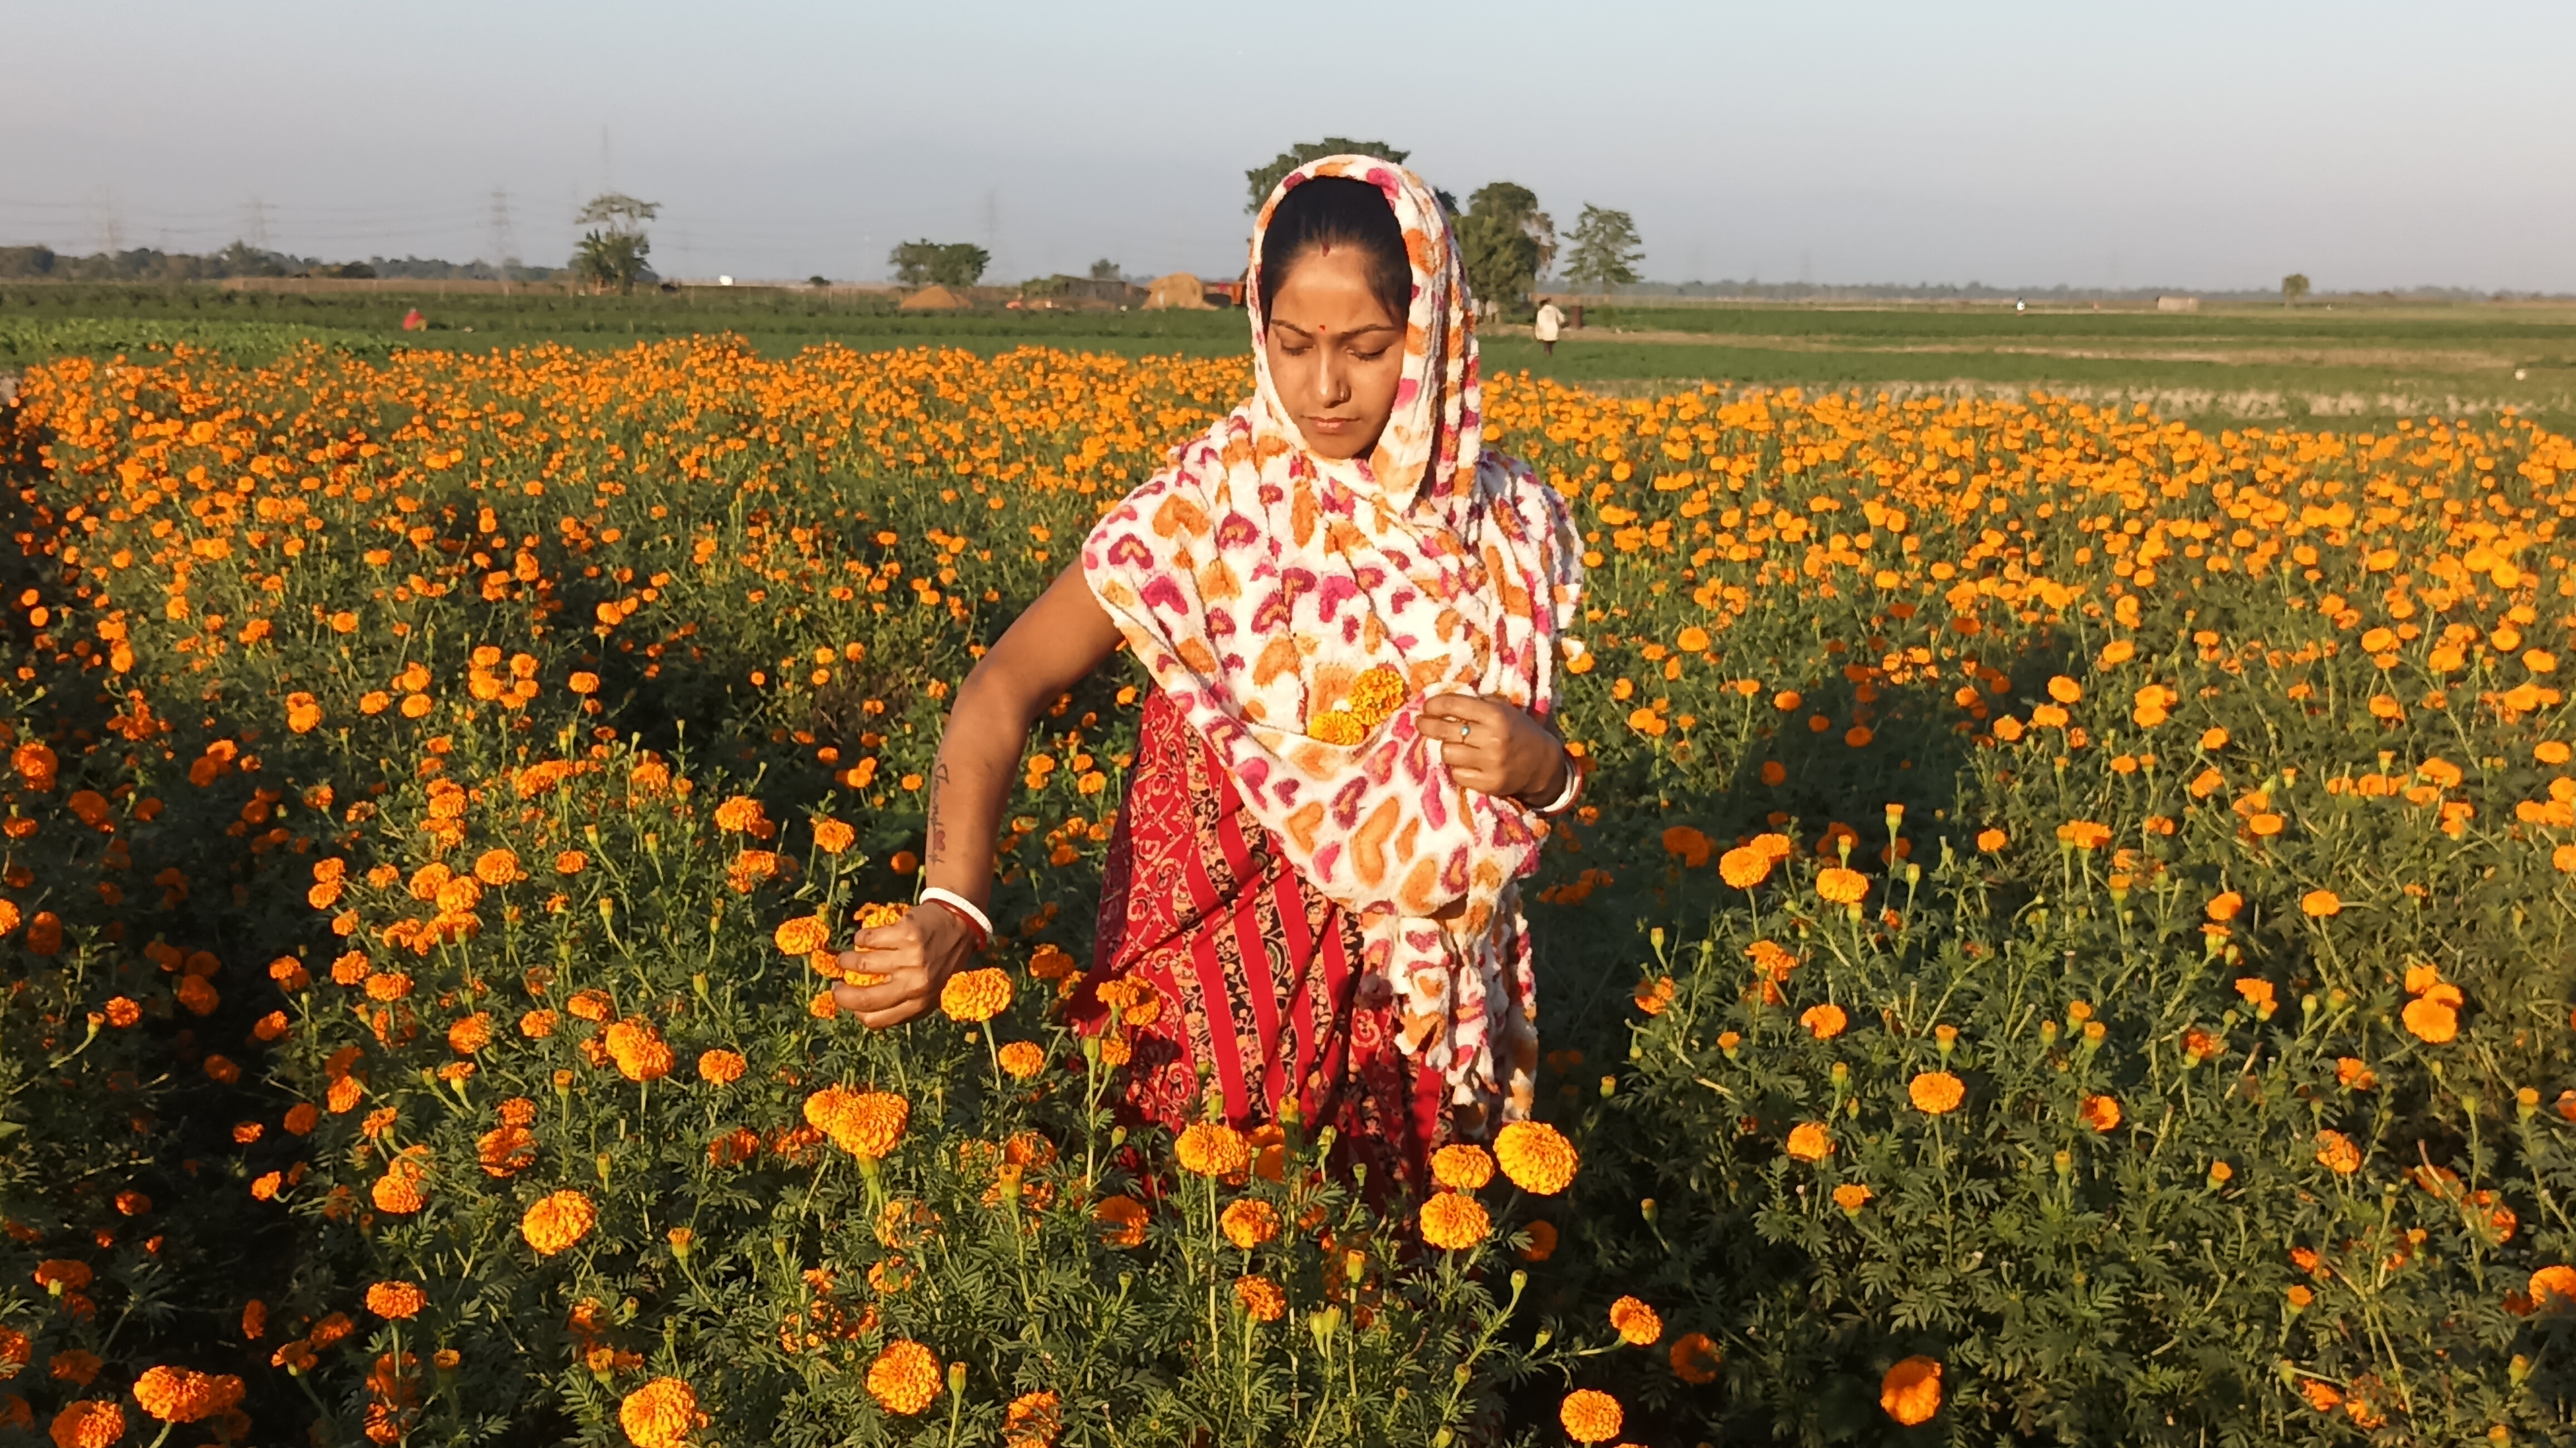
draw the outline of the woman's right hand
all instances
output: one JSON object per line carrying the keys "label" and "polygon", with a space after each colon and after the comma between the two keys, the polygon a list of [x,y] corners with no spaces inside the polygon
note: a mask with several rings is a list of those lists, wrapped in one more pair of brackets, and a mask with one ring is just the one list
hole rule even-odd
{"label": "woman's right hand", "polygon": [[834,984],[831,994],[838,1010],[855,1014],[864,1026],[880,1030],[907,1022],[931,1008],[948,978],[971,963],[975,955],[974,934],[959,916],[935,904],[916,907],[894,924],[860,931],[836,962],[844,972],[863,971],[883,977],[876,985]]}

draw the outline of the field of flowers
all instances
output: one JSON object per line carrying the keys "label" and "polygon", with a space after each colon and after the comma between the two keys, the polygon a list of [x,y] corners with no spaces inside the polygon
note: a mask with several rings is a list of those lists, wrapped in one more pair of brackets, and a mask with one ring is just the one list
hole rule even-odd
{"label": "field of flowers", "polygon": [[1114,668],[1042,720],[1006,842],[996,952],[925,1020],[879,1037],[831,1012],[825,946],[908,899],[942,701],[1098,514],[1243,390],[1240,362],[819,348],[782,361],[709,339],[624,350],[59,361],[30,371],[0,424],[9,536],[0,973],[0,1443],[924,1443],[2548,1443],[2576,1433],[2576,786],[2561,660],[2576,660],[2576,444],[2523,423],[2221,434],[2076,405],[1706,390],[1619,401],[1507,376],[1488,383],[1488,433],[1578,504],[1593,582],[1567,717],[1594,781],[1539,878],[1545,1122],[1442,1155],[1428,1202],[1331,1180],[1302,1128],[1130,1133],[1103,1106],[1125,1035],[1078,1041],[1050,1009],[1085,962],[1100,856],[1119,804],[1141,680]]}

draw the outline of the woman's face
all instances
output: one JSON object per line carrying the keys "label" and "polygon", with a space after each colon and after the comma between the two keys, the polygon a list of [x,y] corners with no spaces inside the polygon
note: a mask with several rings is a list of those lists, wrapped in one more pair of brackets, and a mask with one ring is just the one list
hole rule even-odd
{"label": "woman's face", "polygon": [[1389,315],[1368,284],[1364,257],[1357,248],[1310,249],[1297,258],[1277,293],[1266,326],[1264,345],[1274,387],[1299,429],[1308,449],[1318,457],[1341,460],[1365,456],[1375,445],[1391,415],[1403,368],[1405,327],[1401,318]]}

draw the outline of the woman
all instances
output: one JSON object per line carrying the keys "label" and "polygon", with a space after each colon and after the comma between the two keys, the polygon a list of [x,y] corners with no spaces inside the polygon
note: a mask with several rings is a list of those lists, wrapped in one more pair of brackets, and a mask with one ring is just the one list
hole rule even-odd
{"label": "woman", "polygon": [[956,696],[931,781],[921,909],[854,939],[880,985],[835,988],[839,1005],[879,1029],[917,1016],[986,942],[997,832],[1034,717],[1126,642],[1153,676],[1134,768],[1108,856],[1093,969],[1072,1003],[1084,1030],[1110,1026],[1099,987],[1119,978],[1152,986],[1151,1004],[1121,1012],[1134,1033],[1124,1095],[1131,1112],[1177,1128],[1214,1100],[1236,1124],[1266,1123],[1291,1100],[1305,1122],[1335,1125],[1351,1159],[1418,1185],[1427,1152],[1451,1138],[1476,1138],[1529,1109],[1536,1052],[1529,944],[1515,882],[1535,865],[1549,813],[1570,806],[1581,776],[1554,729],[1555,653],[1580,591],[1579,549],[1559,498],[1516,462],[1481,449],[1477,358],[1462,270],[1442,209],[1416,176],[1382,160],[1341,155],[1312,163],[1282,181],[1255,226],[1250,293],[1257,393],[1102,519],[1070,567],[984,656]]}

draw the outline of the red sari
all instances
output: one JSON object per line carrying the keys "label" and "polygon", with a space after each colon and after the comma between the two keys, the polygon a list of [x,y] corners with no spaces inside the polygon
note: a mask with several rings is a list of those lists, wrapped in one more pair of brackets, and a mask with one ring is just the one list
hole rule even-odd
{"label": "red sari", "polygon": [[1073,1017],[1087,1033],[1111,1027],[1099,987],[1120,977],[1152,986],[1159,1008],[1150,1021],[1126,1027],[1134,1054],[1124,1068],[1120,1102],[1129,1118],[1177,1130],[1197,1119],[1213,1091],[1228,1122],[1247,1129],[1269,1124],[1290,1099],[1309,1132],[1332,1125],[1336,1165],[1366,1164],[1372,1181],[1421,1188],[1428,1154],[1446,1134],[1440,1073],[1417,1066],[1397,1046],[1399,1013],[1390,987],[1361,970],[1362,940],[1357,920],[1306,883],[1242,802],[1221,759],[1159,689],[1144,708],[1135,765],[1106,859],[1093,969],[1074,996]]}

